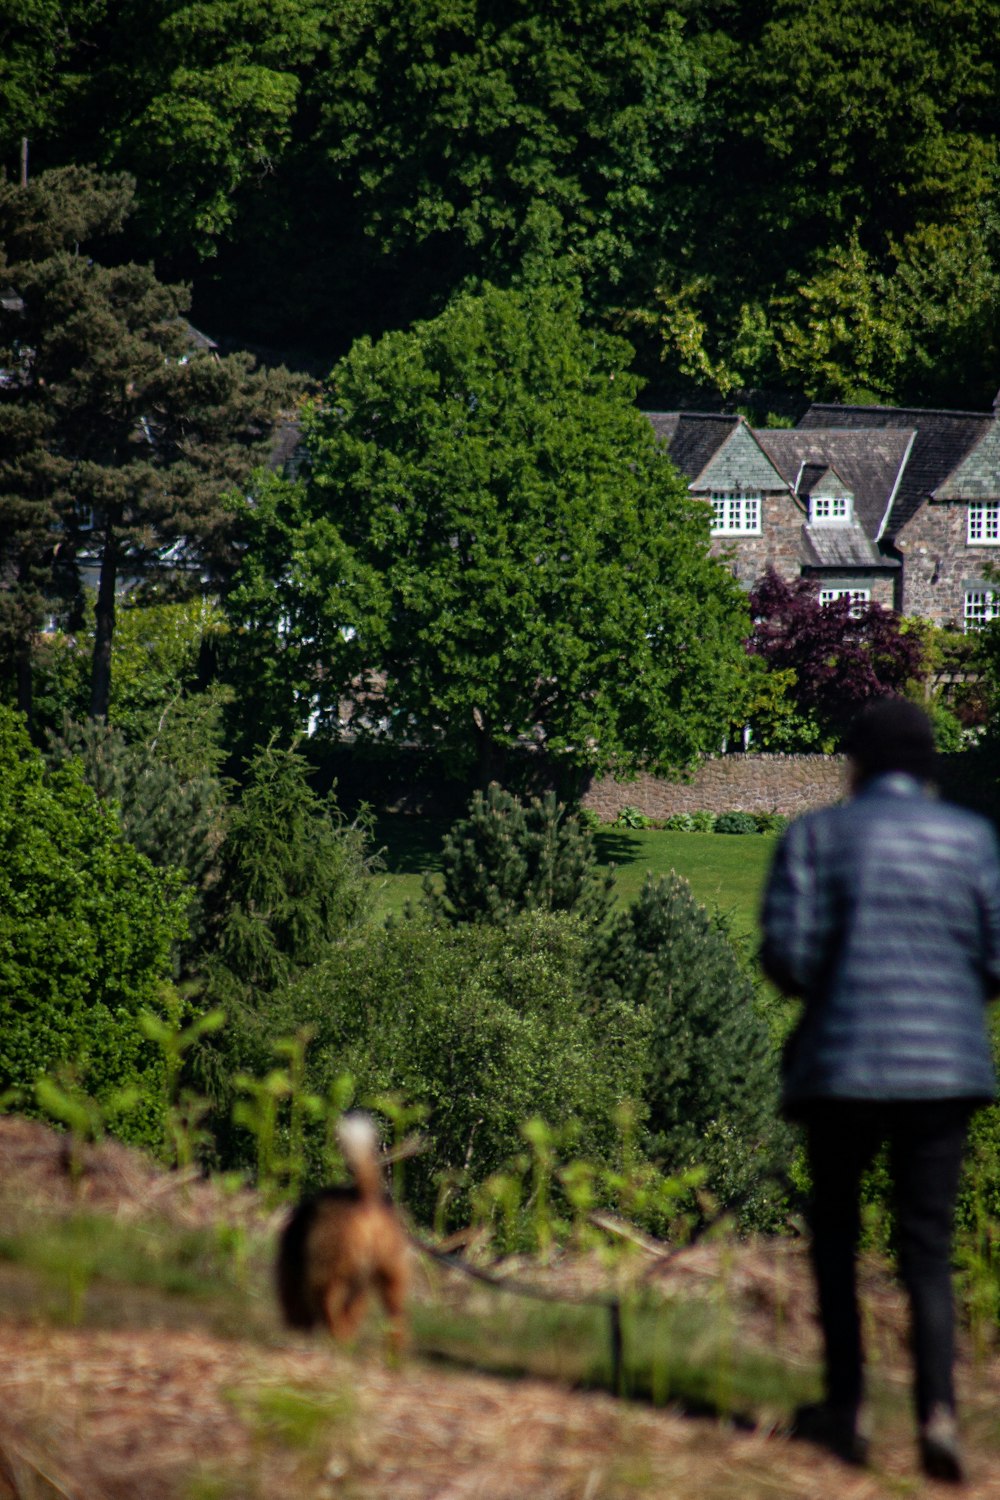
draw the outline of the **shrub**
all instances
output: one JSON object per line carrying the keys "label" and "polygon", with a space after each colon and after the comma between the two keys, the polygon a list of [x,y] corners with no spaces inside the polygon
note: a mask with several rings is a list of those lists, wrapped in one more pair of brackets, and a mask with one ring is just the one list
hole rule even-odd
{"label": "shrub", "polygon": [[592,832],[598,831],[603,825],[602,819],[595,809],[589,808],[579,808],[577,811],[577,816],[582,827]]}
{"label": "shrub", "polygon": [[648,1112],[648,1149],[671,1173],[695,1164],[706,1167],[710,1187],[723,1203],[739,1207],[744,1222],[762,1228],[773,1222],[780,1194],[770,1183],[771,1170],[785,1165],[789,1136],[777,1119],[778,1065],[767,1024],[756,1008],[753,988],[724,929],[694,900],[688,882],[673,874],[667,879],[649,880],[630,909],[616,917],[596,951],[594,984],[604,1003],[621,999],[647,1012],[650,1029],[648,1067],[643,1099]]}
{"label": "shrub", "polygon": [[665,826],[667,830],[674,831],[690,832],[694,830],[694,822],[692,816],[687,813],[676,813],[669,816],[666,821]]}
{"label": "shrub", "polygon": [[421,906],[437,920],[450,923],[502,923],[521,910],[569,911],[595,925],[604,919],[610,907],[613,875],[598,872],[592,832],[551,793],[524,803],[494,783],[485,795],[475,792],[466,817],[457,821],[444,839],[442,851],[443,892],[425,877]]}
{"label": "shrub", "polygon": [[718,815],[714,822],[714,832],[722,834],[753,834],[758,832],[757,824],[753,815],[740,811],[732,811]]}
{"label": "shrub", "polygon": [[638,808],[632,805],[627,804],[620,809],[616,819],[616,826],[637,829],[642,829],[649,826],[651,820]]}
{"label": "shrub", "polygon": [[49,1072],[73,1073],[66,1086],[80,1087],[102,1105],[120,1088],[138,1086],[143,1097],[139,1109],[122,1119],[120,1134],[139,1142],[158,1143],[160,1129],[155,1104],[161,1086],[160,1061],[137,1027],[138,1014],[154,1003],[161,985],[170,973],[171,953],[184,931],[184,900],[176,871],[160,872],[123,838],[114,809],[103,809],[74,762],[46,777],[43,760],[33,749],[18,717],[0,707],[0,1092],[13,1086],[31,1093],[39,1076]]}
{"label": "shrub", "polygon": [[567,915],[535,912],[512,917],[505,928],[486,923],[445,926],[413,921],[340,945],[323,964],[303,975],[266,1017],[270,1039],[306,1026],[314,1032],[307,1056],[308,1081],[319,1094],[343,1071],[354,1075],[359,1101],[392,1092],[427,1107],[427,1152],[406,1166],[407,1203],[421,1218],[430,1219],[441,1184],[453,1182],[460,1217],[468,1212],[470,1192],[524,1148],[520,1127],[527,1118],[540,1115],[555,1129],[575,1120],[579,1153],[607,1159],[614,1145],[613,1109],[642,1086],[647,1020],[632,1004],[614,1000],[595,1010],[586,983],[588,949],[586,928]]}
{"label": "shrub", "polygon": [[699,810],[690,815],[691,818],[692,830],[698,832],[711,832],[714,830],[715,816],[711,811],[703,810]]}
{"label": "shrub", "polygon": [[788,826],[789,820],[786,816],[773,811],[754,814],[754,822],[758,832],[764,834],[781,833]]}
{"label": "shrub", "polygon": [[225,809],[224,790],[218,777],[204,770],[185,775],[155,751],[142,744],[128,744],[120,730],[101,721],[75,722],[66,718],[60,735],[49,733],[49,765],[58,766],[73,758],[80,761],[84,777],[103,804],[115,803],[123,836],[157,867],[183,870],[188,886],[189,948],[202,939],[204,896],[217,877],[216,856],[222,837]]}

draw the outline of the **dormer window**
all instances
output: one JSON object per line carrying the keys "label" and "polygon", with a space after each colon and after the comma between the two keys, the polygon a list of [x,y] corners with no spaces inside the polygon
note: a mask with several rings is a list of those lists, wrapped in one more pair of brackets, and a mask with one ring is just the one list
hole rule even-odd
{"label": "dormer window", "polygon": [[967,540],[969,544],[1000,545],[1000,501],[972,501],[968,507],[968,527]]}
{"label": "dormer window", "polygon": [[853,518],[852,497],[845,495],[833,495],[831,496],[811,496],[809,504],[809,524],[820,525],[849,524]]}
{"label": "dormer window", "polygon": [[710,498],[713,509],[711,535],[761,535],[761,495],[712,491]]}

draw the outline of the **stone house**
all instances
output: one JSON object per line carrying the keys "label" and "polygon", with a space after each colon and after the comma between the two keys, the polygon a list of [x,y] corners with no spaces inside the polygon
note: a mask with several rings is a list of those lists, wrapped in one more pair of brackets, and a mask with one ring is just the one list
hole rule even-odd
{"label": "stone house", "polygon": [[989,565],[1000,560],[1000,396],[992,414],[814,403],[794,429],[752,429],[740,416],[693,412],[647,413],[656,434],[689,482],[690,492],[712,504],[712,551],[728,560],[736,577],[748,588],[770,566],[786,579],[813,578],[821,599],[829,601],[846,594],[959,629],[974,629],[1000,614],[1000,583],[989,577]]}

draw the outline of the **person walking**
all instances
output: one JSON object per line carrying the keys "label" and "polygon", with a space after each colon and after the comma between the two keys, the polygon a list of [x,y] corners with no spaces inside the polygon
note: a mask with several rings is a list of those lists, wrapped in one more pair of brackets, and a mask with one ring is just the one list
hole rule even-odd
{"label": "person walking", "polygon": [[811,1186],[812,1259],[825,1357],[825,1399],[797,1412],[793,1430],[858,1463],[867,1460],[869,1432],[863,1397],[863,1355],[856,1283],[860,1180],[882,1144],[887,1143],[896,1210],[899,1268],[910,1301],[916,1411],[922,1469],[933,1478],[958,1482],[964,1478],[956,1422],[951,1242],[961,1163],[970,1115],[996,1092],[984,1003],[1000,990],[1000,847],[990,822],[933,796],[936,761],[931,723],[919,706],[902,699],[880,699],[861,712],[847,738],[852,796],[845,803],[806,814],[790,825],[779,843],[763,899],[762,969],[781,991],[805,1003],[785,1052],[783,1111],[804,1125]]}

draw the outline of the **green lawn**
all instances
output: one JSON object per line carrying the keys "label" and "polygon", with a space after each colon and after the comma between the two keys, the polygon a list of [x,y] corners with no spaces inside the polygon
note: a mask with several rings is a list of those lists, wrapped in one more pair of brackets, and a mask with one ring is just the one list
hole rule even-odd
{"label": "green lawn", "polygon": [[[660,830],[633,830],[609,828],[598,833],[596,843],[601,865],[614,865],[618,898],[629,903],[639,892],[647,874],[666,875],[673,869],[689,880],[697,899],[729,916],[735,933],[755,935],[760,894],[774,848],[774,836],[683,833]],[[377,840],[382,846],[386,872],[380,906],[387,913],[401,911],[406,899],[418,899],[424,874],[438,871],[441,842],[449,825],[446,820],[385,817],[378,823]]]}

